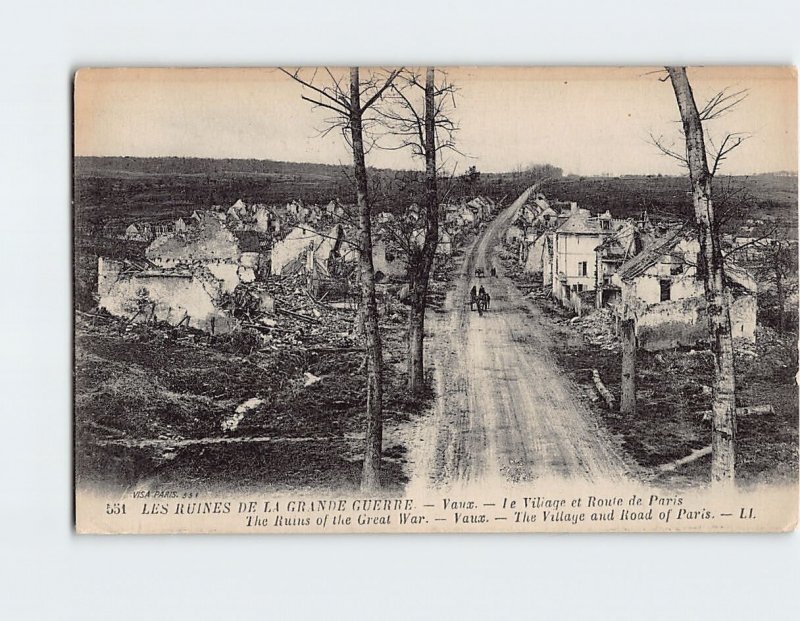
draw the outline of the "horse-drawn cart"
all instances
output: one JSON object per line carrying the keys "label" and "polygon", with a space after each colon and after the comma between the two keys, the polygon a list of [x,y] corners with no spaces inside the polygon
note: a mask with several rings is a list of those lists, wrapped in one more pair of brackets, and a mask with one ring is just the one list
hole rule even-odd
{"label": "horse-drawn cart", "polygon": [[487,293],[482,290],[479,294],[473,293],[475,292],[470,292],[470,310],[475,310],[476,308],[480,316],[488,309],[489,305],[489,297]]}

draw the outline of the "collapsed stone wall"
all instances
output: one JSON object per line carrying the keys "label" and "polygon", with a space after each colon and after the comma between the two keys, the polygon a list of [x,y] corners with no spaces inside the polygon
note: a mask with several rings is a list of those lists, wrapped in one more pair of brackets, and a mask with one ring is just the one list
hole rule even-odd
{"label": "collapsed stone wall", "polygon": [[[648,351],[657,351],[674,348],[680,346],[691,347],[708,340],[708,325],[704,299],[696,297],[682,300],[667,301],[641,309],[636,315],[636,331],[639,347]],[[755,333],[757,304],[754,296],[744,295],[733,300],[731,304],[731,312],[732,334],[735,339],[742,339],[748,342],[755,342]]]}
{"label": "collapsed stone wall", "polygon": [[162,321],[175,325],[182,323],[210,333],[222,334],[239,328],[239,322],[219,305],[224,289],[220,281],[209,272],[200,268],[185,270],[148,269],[124,273],[124,262],[100,258],[98,265],[98,305],[114,315],[140,322],[151,320]]}

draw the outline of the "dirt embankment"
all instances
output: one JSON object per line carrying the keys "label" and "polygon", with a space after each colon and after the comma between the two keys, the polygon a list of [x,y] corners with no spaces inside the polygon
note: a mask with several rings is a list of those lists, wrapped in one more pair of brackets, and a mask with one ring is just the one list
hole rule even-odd
{"label": "dirt embankment", "polygon": [[[79,315],[76,322],[75,367],[76,471],[78,484],[114,486],[179,486],[197,489],[354,489],[359,486],[366,396],[360,345],[331,330],[327,337],[306,320],[297,320],[298,326],[278,325],[273,338],[265,340],[247,332],[215,339],[165,326],[135,326],[124,330],[120,321],[108,317]],[[384,483],[390,489],[403,485],[405,447],[393,439],[392,428],[418,413],[420,405],[407,399],[403,373],[405,343],[402,307],[382,307],[386,369],[385,404],[386,425]],[[352,317],[345,312],[344,323],[352,323]]]}

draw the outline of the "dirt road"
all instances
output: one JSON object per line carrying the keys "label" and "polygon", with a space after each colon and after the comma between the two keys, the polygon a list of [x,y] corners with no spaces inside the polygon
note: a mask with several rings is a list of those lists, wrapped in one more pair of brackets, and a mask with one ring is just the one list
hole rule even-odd
{"label": "dirt road", "polygon": [[[433,363],[437,392],[435,412],[419,430],[410,455],[413,466],[412,482],[427,487],[439,485],[450,486],[500,479],[512,482],[553,477],[588,480],[619,480],[628,477],[629,469],[613,439],[606,437],[582,401],[576,386],[558,370],[551,354],[553,344],[548,329],[549,319],[523,298],[511,280],[505,277],[495,254],[501,243],[501,237],[521,203],[528,197],[524,194],[490,223],[468,250],[454,287],[447,296],[444,312],[430,314],[427,358]],[[469,308],[469,291],[473,284],[484,285],[491,296],[491,309],[482,316]],[[481,279],[471,276],[478,265],[484,268],[487,277]],[[497,267],[498,277],[490,277],[490,267]]]}

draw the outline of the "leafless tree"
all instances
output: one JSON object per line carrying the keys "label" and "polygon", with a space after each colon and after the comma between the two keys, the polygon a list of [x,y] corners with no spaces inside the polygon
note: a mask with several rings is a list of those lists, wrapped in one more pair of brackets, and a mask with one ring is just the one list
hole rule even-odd
{"label": "leafless tree", "polygon": [[[748,90],[732,91],[726,88],[713,95],[705,105],[703,109],[697,111],[698,121],[704,130],[703,143],[703,153],[710,178],[709,183],[715,178],[720,168],[730,154],[749,138],[750,134],[743,132],[726,132],[719,141],[715,141],[703,124],[720,118],[732,110],[748,97]],[[682,148],[667,141],[663,135],[656,136],[651,133],[650,140],[663,154],[677,161],[683,168],[690,169],[691,164],[688,154]],[[662,82],[672,78],[668,68],[667,77],[662,78]],[[685,132],[685,121],[682,116],[682,122]]]}
{"label": "leafless tree", "polygon": [[795,266],[796,254],[787,240],[773,240],[770,245],[770,251],[767,256],[776,288],[776,295],[777,299],[776,303],[778,312],[778,328],[780,332],[785,332],[786,328],[785,314],[786,298],[786,289],[785,285],[787,278]]}
{"label": "leafless tree", "polygon": [[356,201],[359,215],[361,309],[363,320],[366,352],[367,396],[367,422],[361,487],[365,490],[380,488],[383,418],[382,406],[383,396],[383,367],[382,344],[379,330],[372,251],[371,210],[365,154],[365,134],[368,134],[374,119],[370,112],[392,86],[402,70],[377,71],[362,79],[358,66],[349,69],[349,84],[346,76],[324,68],[325,75],[318,81],[318,70],[308,77],[302,75],[300,70],[280,70],[304,87],[303,100],[332,113],[326,133],[338,128],[352,151]]}
{"label": "leafless tree", "polygon": [[758,245],[760,258],[757,268],[757,274],[761,282],[769,289],[774,288],[774,308],[777,313],[776,326],[780,333],[785,333],[787,329],[786,312],[786,303],[787,295],[796,292],[797,282],[790,282],[790,276],[797,273],[797,247],[784,235],[777,235],[775,230],[772,231],[774,236],[755,238],[747,244],[743,244],[734,250],[744,249],[750,244]]}
{"label": "leafless tree", "polygon": [[636,414],[636,347],[635,320],[628,318],[624,318],[620,324],[620,334],[622,346],[622,364],[620,410],[621,413],[632,416]]}
{"label": "leafless tree", "polygon": [[381,109],[383,121],[390,135],[396,140],[396,144],[384,148],[409,149],[414,157],[422,158],[425,163],[422,198],[423,207],[418,222],[413,223],[413,233],[406,248],[408,269],[409,291],[407,381],[410,394],[418,396],[424,387],[424,364],[423,355],[425,314],[430,277],[435,258],[439,235],[440,217],[438,180],[440,175],[439,156],[443,152],[456,150],[454,137],[457,127],[449,113],[454,106],[456,89],[443,72],[427,67],[424,72],[406,69],[395,82]]}
{"label": "leafless tree", "polygon": [[706,144],[704,123],[718,118],[740,103],[747,96],[745,91],[716,93],[702,109],[698,109],[685,67],[667,67],[667,79],[671,82],[680,114],[685,144],[685,155],[664,146],[662,141],[654,141],[665,154],[682,162],[688,169],[700,249],[697,270],[704,283],[708,323],[715,363],[715,372],[712,394],[712,455],[711,476],[714,483],[732,483],[735,475],[736,417],[734,359],[728,291],[726,287],[724,259],[720,232],[712,199],[712,181],[720,166],[727,156],[744,141],[745,135],[728,133],[715,149],[712,143],[710,152]]}

